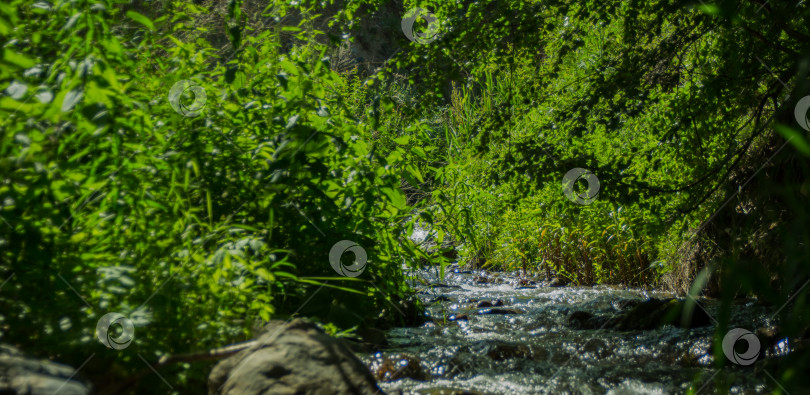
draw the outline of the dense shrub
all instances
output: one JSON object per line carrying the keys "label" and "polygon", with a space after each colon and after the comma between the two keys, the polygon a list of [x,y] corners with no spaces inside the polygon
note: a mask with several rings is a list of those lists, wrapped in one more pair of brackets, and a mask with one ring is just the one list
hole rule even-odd
{"label": "dense shrub", "polygon": [[[356,120],[357,104],[345,99],[345,81],[330,68],[329,47],[321,43],[317,29],[286,26],[284,32],[295,34],[295,45],[283,51],[274,31],[249,31],[237,1],[229,4],[229,46],[215,49],[197,33],[207,27],[188,24],[208,11],[186,2],[164,3],[159,17],[149,18],[114,1],[78,1],[57,3],[17,1],[0,5],[0,30],[4,43],[1,78],[5,92],[0,102],[3,126],[0,150],[2,218],[0,272],[7,281],[0,295],[3,341],[21,344],[25,350],[80,367],[93,354],[82,374],[120,378],[146,368],[138,355],[153,363],[162,355],[203,350],[245,338],[259,322],[295,314],[315,317],[343,329],[377,320],[380,311],[387,310],[383,322],[400,322],[404,318],[388,306],[406,295],[401,267],[416,257],[407,235],[410,208],[400,187],[401,177],[423,177],[403,159],[406,152],[395,144],[382,153],[363,138],[375,126]],[[96,323],[108,312],[122,313],[134,323],[134,341],[125,350],[107,350],[96,338]],[[336,242],[346,239],[363,246],[369,259],[364,274],[355,278],[339,276],[330,266],[329,251]],[[186,380],[204,380],[204,373],[185,374],[186,365],[165,372],[170,383],[179,386]],[[144,386],[164,386],[156,376],[146,376]]]}

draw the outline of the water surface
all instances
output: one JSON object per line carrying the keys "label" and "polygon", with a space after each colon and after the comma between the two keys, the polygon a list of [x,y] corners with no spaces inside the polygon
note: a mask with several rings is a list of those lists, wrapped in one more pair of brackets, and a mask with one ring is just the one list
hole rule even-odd
{"label": "water surface", "polygon": [[[395,328],[387,332],[389,347],[377,353],[362,355],[364,361],[378,371],[385,358],[398,369],[394,374],[407,377],[379,383],[387,393],[444,394],[457,393],[532,394],[570,393],[583,394],[682,394],[693,388],[707,394],[715,392],[714,380],[730,380],[730,394],[769,393],[776,385],[754,367],[742,367],[728,363],[721,369],[716,368],[711,351],[714,325],[685,330],[670,325],[651,330],[623,331],[601,328],[580,330],[568,320],[575,310],[609,318],[628,310],[633,303],[653,298],[673,297],[669,294],[604,286],[586,287],[551,287],[542,280],[534,284],[520,283],[517,274],[493,274],[465,272],[455,267],[440,282],[434,272],[420,271],[419,298],[427,306],[428,322],[416,328]],[[766,315],[764,308],[749,300],[733,313],[731,327],[749,327]],[[701,299],[700,303],[712,317],[717,314],[718,302]],[[483,301],[498,305],[500,300],[504,306],[476,307]]]}

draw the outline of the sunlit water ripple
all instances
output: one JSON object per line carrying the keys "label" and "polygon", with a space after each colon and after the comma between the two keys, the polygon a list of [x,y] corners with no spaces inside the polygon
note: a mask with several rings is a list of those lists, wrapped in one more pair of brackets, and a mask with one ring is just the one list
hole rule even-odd
{"label": "sunlit water ripple", "polygon": [[[639,331],[620,331],[609,329],[576,329],[568,323],[568,316],[575,311],[584,311],[597,315],[616,315],[622,302],[673,296],[668,294],[603,286],[550,288],[541,282],[534,288],[518,288],[515,283],[516,274],[504,274],[494,283],[478,284],[474,273],[451,271],[441,283],[450,287],[416,286],[421,300],[428,308],[429,321],[419,327],[390,329],[387,333],[388,347],[379,353],[362,355],[365,363],[372,365],[387,357],[396,362],[403,354],[413,358],[410,363],[417,363],[426,376],[419,379],[404,378],[379,384],[387,393],[450,394],[454,393],[535,394],[567,393],[582,394],[655,394],[686,393],[689,388],[702,388],[702,393],[714,393],[710,379],[717,370],[711,350],[714,325],[690,330],[667,326],[659,329]],[[766,376],[754,374],[752,367],[741,367],[727,363],[723,370],[735,374],[730,393],[763,393],[773,389]],[[732,314],[732,323],[744,328],[766,313],[758,305],[751,303]],[[477,302],[501,300],[504,305],[496,308],[514,310],[516,314],[478,315],[489,308],[476,308]],[[428,284],[439,283],[435,272],[423,271],[417,275]],[[709,314],[715,315],[719,303],[712,301],[702,301]],[[467,315],[467,320],[448,321],[453,315]]]}

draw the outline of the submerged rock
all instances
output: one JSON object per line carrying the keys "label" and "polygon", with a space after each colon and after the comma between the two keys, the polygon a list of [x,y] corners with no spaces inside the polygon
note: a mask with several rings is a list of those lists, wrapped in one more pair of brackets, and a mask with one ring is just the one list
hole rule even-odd
{"label": "submerged rock", "polygon": [[643,300],[635,299],[621,299],[611,302],[612,307],[618,310],[625,310],[630,309],[637,306],[643,302]]}
{"label": "submerged rock", "polygon": [[517,282],[517,286],[520,287],[533,287],[537,285],[537,282],[533,280],[525,278],[519,278]]}
{"label": "submerged rock", "polygon": [[421,395],[483,395],[484,393],[477,391],[473,390],[469,390],[449,388],[430,388],[432,389],[416,390],[414,393]]}
{"label": "submerged rock", "polygon": [[375,378],[380,381],[387,382],[408,378],[420,381],[426,381],[430,379],[430,374],[423,369],[420,359],[411,355],[403,354],[399,354],[384,356],[378,352],[372,362],[370,368]]}
{"label": "submerged rock", "polygon": [[53,394],[70,395],[86,395],[90,393],[89,386],[81,382],[75,377],[76,371],[72,367],[47,360],[41,360],[25,356],[16,348],[9,345],[0,344],[0,394],[49,395]]}
{"label": "submerged rock", "polygon": [[417,298],[409,297],[410,298],[399,299],[384,305],[380,312],[375,326],[381,328],[389,327],[392,324],[414,327],[420,325],[426,321],[424,313],[424,308],[422,304]]}
{"label": "submerged rock", "polygon": [[485,309],[478,312],[479,315],[501,315],[522,314],[526,312],[516,309],[507,309],[493,308]]}
{"label": "submerged rock", "polygon": [[329,336],[320,329],[315,324],[303,319],[296,319],[289,322],[273,321],[265,327],[262,335],[248,348],[218,363],[209,376],[209,395],[330,394],[370,394],[381,393],[371,372],[346,346],[341,340]]}
{"label": "submerged rock", "polygon": [[476,275],[473,279],[473,281],[477,284],[487,284],[492,282],[491,278],[485,275]]}
{"label": "submerged rock", "polygon": [[499,307],[504,305],[503,301],[499,299],[497,299],[497,300],[493,302],[485,300],[483,301],[477,302],[479,303],[475,306],[478,308],[495,307]]}
{"label": "submerged rock", "polygon": [[566,278],[556,277],[551,280],[549,284],[550,287],[562,287],[568,284],[569,282]]}
{"label": "submerged rock", "polygon": [[364,327],[357,329],[356,333],[359,338],[347,338],[351,342],[347,342],[347,346],[349,346],[352,351],[359,352],[368,353],[388,346],[385,332],[375,328]]}
{"label": "submerged rock", "polygon": [[568,323],[572,328],[579,329],[596,329],[601,327],[611,318],[605,317],[596,317],[592,314],[588,312],[584,311],[575,311],[568,316]]}
{"label": "submerged rock", "polygon": [[691,315],[684,321],[683,316],[683,309],[686,301],[675,299],[649,299],[638,303],[627,303],[631,308],[616,316],[602,315],[598,316],[586,311],[574,311],[568,317],[568,325],[577,329],[600,329],[605,328],[625,331],[638,330],[647,330],[661,327],[668,324],[687,329],[710,325],[712,318],[700,308],[696,306]]}
{"label": "submerged rock", "polygon": [[699,306],[695,306],[690,315],[684,317],[683,311],[686,304],[686,300],[672,299],[649,299],[637,305],[618,319],[615,323],[614,328],[620,330],[643,330],[657,328],[669,324],[682,328],[693,328],[711,325],[712,321],[711,317]]}
{"label": "submerged rock", "polygon": [[544,360],[548,358],[548,351],[542,348],[524,344],[496,344],[486,353],[493,361],[500,361],[514,358],[519,359]]}
{"label": "submerged rock", "polygon": [[464,314],[452,314],[446,319],[449,321],[456,321],[465,320],[465,321],[469,320],[468,316]]}

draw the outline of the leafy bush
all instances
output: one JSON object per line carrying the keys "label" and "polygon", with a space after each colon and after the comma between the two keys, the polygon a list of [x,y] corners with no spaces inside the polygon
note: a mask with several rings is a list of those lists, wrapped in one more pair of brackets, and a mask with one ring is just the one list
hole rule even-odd
{"label": "leafy bush", "polygon": [[[406,236],[412,223],[399,179],[423,177],[404,158],[405,151],[394,146],[383,156],[364,139],[373,126],[356,120],[358,104],[341,94],[345,81],[330,68],[327,45],[318,43],[321,32],[311,28],[284,27],[295,35],[295,45],[284,51],[274,31],[253,32],[244,25],[239,2],[230,2],[228,19],[229,47],[215,49],[188,24],[207,11],[188,2],[165,3],[159,17],[151,19],[133,9],[127,11],[114,1],[78,1],[55,4],[19,0],[1,6],[0,32],[5,42],[1,77],[6,94],[0,101],[3,122],[2,157],[0,274],[11,279],[1,291],[2,340],[22,345],[29,352],[53,357],[78,367],[94,355],[82,372],[92,377],[125,377],[145,368],[139,356],[153,362],[163,355],[203,350],[245,338],[261,321],[298,314],[315,317],[343,329],[376,320],[383,309],[389,323],[405,319],[387,306],[406,295],[401,266],[417,257]],[[96,322],[109,311],[121,313],[134,323],[134,342],[123,351],[105,349],[96,338]],[[347,238],[363,247],[370,258],[362,277],[338,277],[327,258],[332,245]],[[187,364],[165,370],[169,382],[182,388],[204,381],[204,366],[192,374]],[[142,388],[164,387],[156,376],[146,376]]]}

